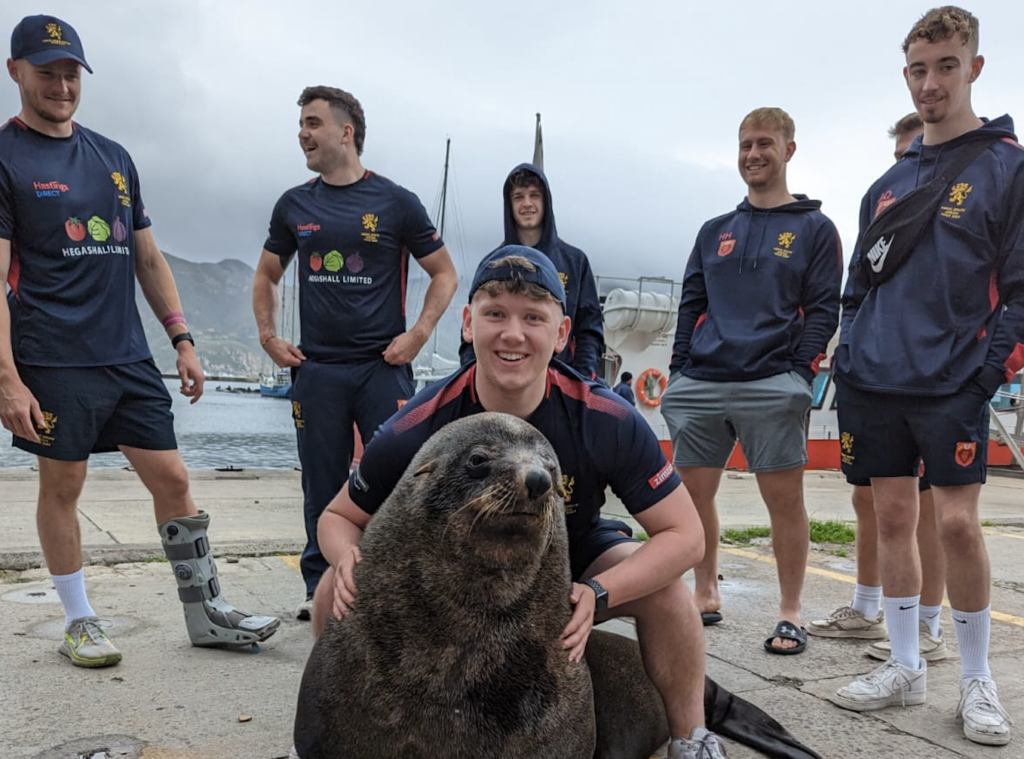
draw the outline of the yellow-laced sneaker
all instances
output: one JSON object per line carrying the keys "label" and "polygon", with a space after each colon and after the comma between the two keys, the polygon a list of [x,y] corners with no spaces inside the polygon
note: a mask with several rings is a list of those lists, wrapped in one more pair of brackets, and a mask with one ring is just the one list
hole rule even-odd
{"label": "yellow-laced sneaker", "polygon": [[68,657],[75,666],[93,668],[115,665],[121,661],[122,655],[110,641],[100,624],[100,620],[95,616],[76,619],[69,624],[64,634],[64,639],[58,651]]}

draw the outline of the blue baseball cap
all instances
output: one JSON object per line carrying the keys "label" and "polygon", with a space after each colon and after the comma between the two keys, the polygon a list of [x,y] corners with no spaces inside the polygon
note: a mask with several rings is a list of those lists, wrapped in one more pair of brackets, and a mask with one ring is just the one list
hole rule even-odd
{"label": "blue baseball cap", "polygon": [[[487,255],[481,262],[476,271],[469,293],[470,301],[477,290],[485,283],[491,281],[504,281],[517,279],[538,285],[555,297],[561,305],[564,313],[566,309],[566,296],[564,287],[558,273],[550,259],[542,252],[530,247],[519,245],[506,245]],[[519,264],[506,262],[496,263],[510,256],[518,256],[530,262],[534,266],[532,271]]]}
{"label": "blue baseball cap", "polygon": [[54,16],[38,15],[24,18],[14,29],[11,39],[11,59],[24,59],[36,67],[60,60],[70,59],[78,63],[92,74],[92,69],[86,61],[80,39],[74,28]]}

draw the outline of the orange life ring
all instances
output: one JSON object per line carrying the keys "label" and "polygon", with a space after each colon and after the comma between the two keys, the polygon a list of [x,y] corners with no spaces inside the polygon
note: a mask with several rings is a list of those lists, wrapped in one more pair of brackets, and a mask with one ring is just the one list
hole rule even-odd
{"label": "orange life ring", "polygon": [[[668,380],[666,376],[657,368],[649,368],[640,374],[636,384],[636,394],[639,400],[645,405],[651,407],[656,407],[660,405],[661,401],[661,396],[664,392],[666,388]],[[653,395],[653,390],[656,385],[660,386],[657,395]],[[650,381],[650,387],[652,392],[648,393],[648,384]]]}

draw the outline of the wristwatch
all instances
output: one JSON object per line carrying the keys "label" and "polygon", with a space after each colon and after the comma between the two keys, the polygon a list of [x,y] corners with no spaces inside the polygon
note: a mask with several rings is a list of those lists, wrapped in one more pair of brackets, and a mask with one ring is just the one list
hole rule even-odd
{"label": "wristwatch", "polygon": [[185,332],[174,336],[171,340],[171,344],[173,348],[177,347],[179,343],[186,341],[191,342],[194,348],[195,344],[195,341],[190,332]]}
{"label": "wristwatch", "polygon": [[595,617],[607,611],[608,607],[608,592],[598,581],[590,578],[580,581],[584,584],[589,586],[595,592]]}

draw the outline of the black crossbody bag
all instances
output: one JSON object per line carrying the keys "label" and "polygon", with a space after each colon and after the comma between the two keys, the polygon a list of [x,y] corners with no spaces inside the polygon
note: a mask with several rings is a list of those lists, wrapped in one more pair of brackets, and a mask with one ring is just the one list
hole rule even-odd
{"label": "black crossbody bag", "polygon": [[985,135],[968,143],[937,177],[899,198],[875,217],[863,234],[860,263],[872,288],[877,287],[890,279],[898,269],[904,265],[917,246],[918,240],[934,219],[936,211],[949,191],[950,186],[965,169],[986,150],[1001,138],[997,136]]}

